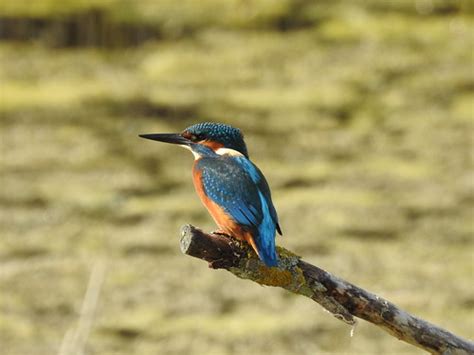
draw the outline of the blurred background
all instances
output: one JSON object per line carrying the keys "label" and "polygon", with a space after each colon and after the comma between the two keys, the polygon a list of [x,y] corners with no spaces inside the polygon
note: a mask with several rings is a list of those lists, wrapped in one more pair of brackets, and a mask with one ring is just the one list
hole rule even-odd
{"label": "blurred background", "polygon": [[315,264],[465,338],[474,338],[473,245],[473,33],[474,6],[472,1],[402,0],[319,1],[295,0],[155,0],[3,0],[0,5],[0,125],[1,132],[0,247],[0,344],[3,354],[204,354],[422,354],[420,350],[401,342],[362,320],[351,338],[349,328],[308,299],[238,279],[224,271],[211,271],[203,261],[183,256],[179,250],[179,228],[188,222],[210,231],[216,228],[195,194],[191,180],[192,155],[177,148],[139,139],[138,133],[177,132],[194,123],[205,121],[227,122],[244,130],[252,159],[267,176],[284,233],[277,242]]}

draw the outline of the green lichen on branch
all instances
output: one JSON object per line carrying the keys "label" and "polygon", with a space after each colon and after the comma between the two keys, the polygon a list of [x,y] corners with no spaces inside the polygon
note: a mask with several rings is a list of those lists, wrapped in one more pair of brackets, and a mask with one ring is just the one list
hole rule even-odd
{"label": "green lichen on branch", "polygon": [[278,287],[284,288],[292,292],[311,297],[312,293],[307,283],[302,271],[297,265],[300,260],[299,256],[281,247],[277,247],[279,258],[278,267],[268,267],[261,262],[251,248],[245,247],[248,248],[246,258],[242,259],[238,267],[233,267],[228,270],[242,279],[248,279],[256,282],[262,285]]}
{"label": "green lichen on branch", "polygon": [[250,280],[266,286],[281,287],[293,293],[303,295],[319,303],[326,309],[340,319],[351,325],[355,324],[355,320],[349,312],[329,294],[327,288],[310,275],[306,275],[303,269],[304,263],[299,256],[284,248],[277,247],[279,258],[278,267],[269,267],[264,264],[249,245],[230,236],[222,234],[207,234],[195,227],[188,225],[182,228],[181,249],[186,254],[205,259],[211,268],[217,269],[222,268],[227,269],[239,278]]}
{"label": "green lichen on branch", "polygon": [[181,249],[184,253],[207,261],[210,267],[217,269],[225,269],[242,279],[248,279],[263,285],[280,287],[294,293],[306,296],[318,303],[337,318],[350,325],[356,325],[356,317],[366,320],[378,326],[402,340],[433,353],[455,353],[463,354],[474,353],[474,343],[465,340],[436,326],[409,314],[387,301],[365,290],[339,278],[316,266],[309,264],[293,253],[282,248],[278,248],[279,259],[277,267],[267,267],[246,243],[237,242],[232,236],[216,234],[207,234],[195,227],[189,225],[182,228]]}

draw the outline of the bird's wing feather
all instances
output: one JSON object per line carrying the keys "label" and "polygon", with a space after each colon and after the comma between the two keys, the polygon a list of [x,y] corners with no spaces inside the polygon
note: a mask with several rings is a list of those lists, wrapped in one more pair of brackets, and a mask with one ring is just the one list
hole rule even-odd
{"label": "bird's wing feather", "polygon": [[232,157],[212,158],[206,158],[204,157],[197,162],[197,167],[201,172],[202,176],[203,188],[207,196],[213,201],[219,205],[240,224],[257,229],[263,219],[263,215],[261,202],[258,187],[252,179],[248,171]]}
{"label": "bird's wing feather", "polygon": [[276,266],[278,260],[275,249],[275,230],[280,231],[275,210],[272,203],[269,189],[264,177],[258,168],[245,157],[224,156],[218,158],[212,157],[204,157],[198,160],[195,166],[199,171],[202,181],[202,187],[207,197],[217,204],[241,226],[247,227],[252,233],[260,257],[268,266]]}
{"label": "bird's wing feather", "polygon": [[236,157],[235,159],[243,166],[245,166],[246,170],[250,172],[250,176],[251,178],[263,195],[268,205],[270,214],[273,221],[279,234],[282,235],[281,229],[279,225],[278,216],[274,206],[272,202],[270,189],[266,180],[264,176],[257,166],[256,166],[249,160],[244,157]]}

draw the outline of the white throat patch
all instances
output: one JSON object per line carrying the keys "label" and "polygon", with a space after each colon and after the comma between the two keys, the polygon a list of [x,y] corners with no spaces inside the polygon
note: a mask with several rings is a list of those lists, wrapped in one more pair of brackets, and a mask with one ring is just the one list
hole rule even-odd
{"label": "white throat patch", "polygon": [[190,146],[186,145],[179,145],[179,146],[188,150],[192,152],[193,155],[195,160],[197,160],[201,158],[201,155],[198,153],[192,150]]}

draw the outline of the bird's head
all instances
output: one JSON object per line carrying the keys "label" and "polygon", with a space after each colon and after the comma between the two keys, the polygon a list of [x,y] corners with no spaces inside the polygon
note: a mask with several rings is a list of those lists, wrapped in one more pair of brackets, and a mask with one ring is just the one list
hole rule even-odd
{"label": "bird's head", "polygon": [[240,130],[227,124],[206,122],[196,124],[189,127],[180,133],[171,133],[143,134],[139,137],[163,142],[177,144],[189,149],[198,154],[207,148],[218,154],[229,153],[239,153],[248,158],[248,153],[247,148]]}

